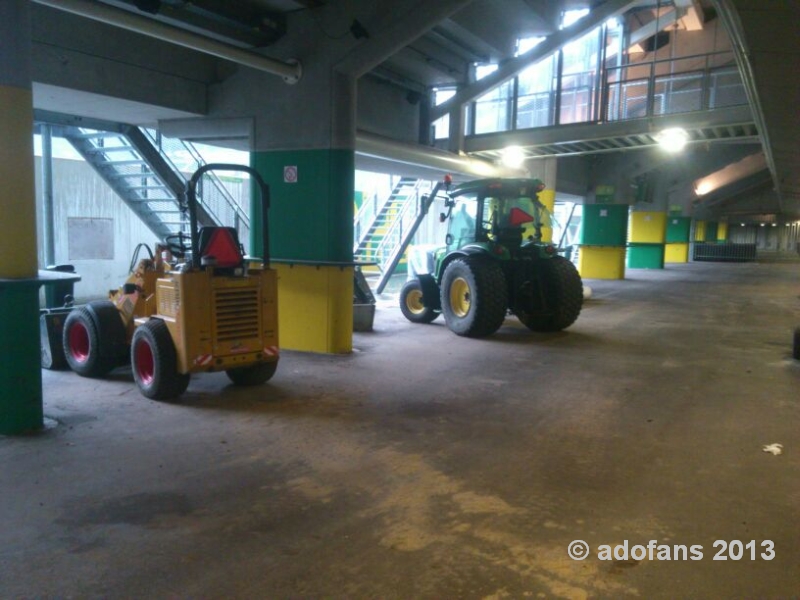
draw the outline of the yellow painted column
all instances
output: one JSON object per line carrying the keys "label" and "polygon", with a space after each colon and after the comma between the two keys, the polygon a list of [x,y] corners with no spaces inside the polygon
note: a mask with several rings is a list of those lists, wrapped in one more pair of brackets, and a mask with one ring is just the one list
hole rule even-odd
{"label": "yellow painted column", "polygon": [[[547,209],[552,216],[554,214],[556,191],[553,189],[545,189],[539,193],[538,198]],[[552,226],[542,226],[542,242],[549,243],[553,242],[553,231]]]}
{"label": "yellow painted column", "polygon": [[289,263],[272,263],[278,274],[278,303],[279,329],[282,348],[321,353],[348,353],[352,351],[353,295],[354,276],[353,267]]}
{"label": "yellow painted column", "polygon": [[630,213],[629,240],[628,257],[627,264],[628,268],[637,268],[660,269],[664,268],[665,243],[666,239],[667,213],[658,211],[636,211]]}
{"label": "yellow painted column", "polygon": [[38,314],[38,265],[36,235],[36,209],[34,179],[33,136],[33,108],[30,73],[31,43],[30,2],[26,0],[1,0],[0,5],[0,346],[5,350],[0,369],[0,434],[15,434],[38,429],[43,425]]}
{"label": "yellow painted column", "polygon": [[728,238],[728,222],[719,222],[717,230],[717,241],[726,242]]}
{"label": "yellow painted column", "polygon": [[695,221],[695,227],[694,242],[705,242],[705,237],[706,225],[705,221],[697,220],[699,221]]}

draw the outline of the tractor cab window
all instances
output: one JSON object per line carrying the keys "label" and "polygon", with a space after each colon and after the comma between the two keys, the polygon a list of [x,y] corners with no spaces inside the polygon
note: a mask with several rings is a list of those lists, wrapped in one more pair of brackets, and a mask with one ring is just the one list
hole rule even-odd
{"label": "tractor cab window", "polygon": [[468,244],[476,241],[476,229],[477,199],[473,196],[463,196],[456,199],[449,221],[448,228],[448,241],[447,250],[448,252],[462,247]]}
{"label": "tractor cab window", "polygon": [[541,236],[541,229],[551,227],[551,219],[549,211],[536,198],[526,197],[487,197],[484,202],[484,226],[489,236],[498,241],[502,239],[504,243],[513,245],[538,240]]}

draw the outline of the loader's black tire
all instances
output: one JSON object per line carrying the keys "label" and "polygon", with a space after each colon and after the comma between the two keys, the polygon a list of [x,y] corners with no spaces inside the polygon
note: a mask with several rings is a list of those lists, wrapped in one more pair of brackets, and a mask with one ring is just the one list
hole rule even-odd
{"label": "loader's black tire", "polygon": [[225,370],[227,375],[234,385],[241,386],[253,386],[263,384],[270,380],[275,373],[278,365],[278,361],[270,362],[260,363],[250,366]]}
{"label": "loader's black tire", "polygon": [[423,294],[421,285],[418,279],[413,279],[406,282],[400,293],[399,301],[402,314],[411,322],[425,324],[430,323],[438,317],[440,312],[423,305]]}
{"label": "loader's black tire", "polygon": [[129,350],[126,329],[119,311],[113,302],[106,300],[102,301],[92,301],[86,305],[90,312],[94,315],[99,331],[102,352],[110,357],[109,360],[114,360],[114,366],[119,366],[127,363],[129,356]]}
{"label": "loader's black tire", "polygon": [[177,398],[187,389],[190,378],[190,373],[182,374],[178,372],[176,350],[167,326],[161,319],[152,319],[135,329],[131,346],[131,362],[134,379],[140,391],[145,397],[156,400],[169,400]]}
{"label": "loader's black tire", "polygon": [[125,329],[118,312],[111,302],[98,302],[76,308],[70,312],[65,321],[63,331],[63,343],[65,359],[70,368],[81,376],[98,378],[104,376],[120,363],[120,348],[125,348]]}
{"label": "loader's black tire", "polygon": [[471,256],[453,260],[446,268],[442,277],[441,292],[441,306],[448,328],[459,336],[474,337],[485,337],[497,331],[504,321],[507,310],[508,294],[505,276],[500,266],[492,259],[481,256]]}
{"label": "loader's black tire", "polygon": [[793,343],[793,358],[800,361],[800,327],[794,330]]}
{"label": "loader's black tire", "polygon": [[543,288],[543,293],[550,311],[549,315],[528,315],[523,310],[516,313],[521,322],[533,331],[542,332],[552,332],[564,330],[576,321],[581,311],[583,302],[583,287],[581,278],[573,264],[563,257],[558,256],[539,262],[540,274],[539,281]]}

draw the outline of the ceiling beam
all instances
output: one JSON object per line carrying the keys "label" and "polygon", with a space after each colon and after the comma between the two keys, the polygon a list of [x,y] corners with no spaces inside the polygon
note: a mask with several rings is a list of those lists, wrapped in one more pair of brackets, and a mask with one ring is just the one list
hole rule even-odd
{"label": "ceiling beam", "polygon": [[557,144],[581,141],[604,140],[614,138],[653,134],[669,127],[681,127],[687,130],[723,126],[736,123],[752,123],[752,115],[748,106],[742,105],[699,112],[669,115],[604,123],[584,123],[519,130],[469,136],[465,140],[465,152],[491,151],[511,145],[526,147],[534,147],[547,144]]}
{"label": "ceiling beam", "polygon": [[256,69],[261,71],[280,76],[288,83],[296,83],[302,75],[302,69],[299,63],[275,59],[222,42],[108,5],[84,0],[33,0],[37,3],[93,20],[101,22],[143,35],[181,46]]}
{"label": "ceiling beam", "polygon": [[378,31],[369,31],[370,37],[353,48],[336,66],[337,71],[355,78],[360,77],[379,65],[391,56],[423,35],[439,23],[469,4],[473,0],[439,0],[435,2],[423,0],[393,19],[390,26]]}
{"label": "ceiling beam", "polygon": [[774,183],[780,210],[784,210],[783,203],[781,185],[778,175],[774,158],[772,146],[761,101],[758,92],[752,66],[750,62],[750,52],[745,40],[744,27],[732,0],[711,0],[716,9],[724,26],[728,33],[744,87],[747,98],[752,109],[754,121],[761,137],[767,163]]}
{"label": "ceiling beam", "polygon": [[582,19],[548,37],[542,42],[525,54],[509,60],[488,76],[464,88],[449,100],[437,106],[432,108],[430,117],[432,122],[458,108],[511,79],[521,71],[589,32],[606,21],[625,12],[628,8],[636,4],[636,0],[607,0]]}

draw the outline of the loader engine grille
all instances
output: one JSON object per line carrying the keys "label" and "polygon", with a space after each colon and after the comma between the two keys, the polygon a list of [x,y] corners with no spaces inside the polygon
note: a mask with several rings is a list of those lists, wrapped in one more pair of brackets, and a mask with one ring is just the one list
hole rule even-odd
{"label": "loader engine grille", "polygon": [[259,337],[260,333],[259,312],[259,293],[257,288],[220,290],[215,293],[216,337],[217,341],[233,341]]}
{"label": "loader engine grille", "polygon": [[171,281],[163,281],[159,280],[157,283],[158,297],[158,312],[163,315],[171,317],[176,317],[180,303],[180,293],[177,285]]}

